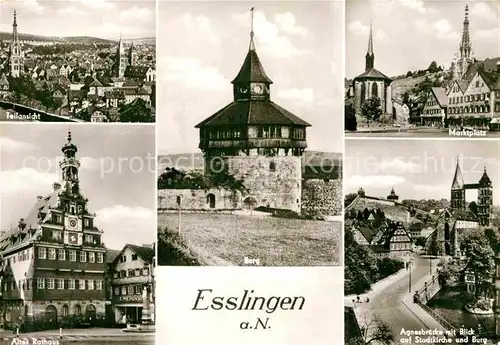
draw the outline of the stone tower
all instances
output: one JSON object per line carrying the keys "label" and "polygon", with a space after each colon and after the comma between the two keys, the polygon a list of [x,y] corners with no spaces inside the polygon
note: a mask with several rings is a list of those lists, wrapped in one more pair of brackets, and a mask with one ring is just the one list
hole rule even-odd
{"label": "stone tower", "polygon": [[451,187],[451,208],[454,210],[465,210],[466,206],[465,187],[462,174],[459,163],[457,158],[457,162],[453,181]]}
{"label": "stone tower", "polygon": [[253,26],[252,24],[249,48],[241,69],[233,81],[233,101],[196,126],[200,131],[200,142],[199,147],[203,152],[205,160],[205,170],[207,174],[213,174],[224,170],[238,179],[242,179],[249,192],[243,198],[243,205],[264,206],[291,210],[299,212],[301,208],[301,157],[307,145],[306,138],[306,129],[310,124],[271,101],[270,92],[272,82],[265,72],[255,48]]}
{"label": "stone tower", "polygon": [[493,192],[492,183],[488,175],[485,168],[482,176],[478,183],[478,190],[477,215],[480,225],[485,226],[490,226],[491,215],[493,200]]}
{"label": "stone tower", "polygon": [[132,42],[128,52],[128,64],[132,66],[138,65],[137,64],[137,51],[133,41]]}
{"label": "stone tower", "polygon": [[10,44],[9,59],[9,66],[10,76],[16,78],[22,74],[23,70],[23,57],[19,40],[17,26],[17,15],[15,10],[13,16],[13,28],[12,39]]}
{"label": "stone tower", "polygon": [[116,63],[117,77],[124,77],[125,71],[128,64],[128,57],[125,51],[123,43],[121,36],[118,45],[116,56]]}
{"label": "stone tower", "polygon": [[399,196],[395,193],[394,188],[392,188],[390,193],[387,197],[388,200],[397,201],[399,200]]}

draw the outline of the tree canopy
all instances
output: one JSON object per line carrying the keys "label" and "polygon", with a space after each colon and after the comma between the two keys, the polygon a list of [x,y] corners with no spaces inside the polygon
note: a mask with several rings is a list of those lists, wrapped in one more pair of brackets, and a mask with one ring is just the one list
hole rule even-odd
{"label": "tree canopy", "polygon": [[380,98],[376,97],[372,97],[364,101],[362,105],[362,115],[369,121],[377,121],[380,117],[382,114],[381,103]]}

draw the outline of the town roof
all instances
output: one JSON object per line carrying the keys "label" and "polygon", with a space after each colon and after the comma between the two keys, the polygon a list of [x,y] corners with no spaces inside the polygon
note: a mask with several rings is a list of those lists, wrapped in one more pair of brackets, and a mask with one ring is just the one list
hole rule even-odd
{"label": "town roof", "polygon": [[312,126],[307,122],[271,101],[267,100],[250,100],[248,101],[241,101],[233,102],[221,109],[211,116],[195,126],[195,128],[213,126],[232,125],[230,126],[263,124],[274,125],[285,125]]}
{"label": "town roof", "polygon": [[4,252],[10,248],[18,246],[29,241],[34,230],[38,229],[38,225],[44,216],[45,217],[51,207],[55,207],[58,201],[59,190],[55,190],[45,197],[39,198],[28,214],[28,216],[22,222],[23,226],[10,231],[4,234],[0,240],[0,252]]}
{"label": "town roof", "polygon": [[478,74],[479,74],[490,89],[491,90],[493,90],[495,87],[495,83],[497,80],[497,79],[493,73],[487,72],[480,70],[479,69]]}
{"label": "town roof", "polygon": [[121,250],[107,249],[106,256],[106,262],[109,263],[113,263],[117,257],[118,257],[121,252]]}
{"label": "town roof", "polygon": [[498,64],[500,63],[500,57],[495,57],[497,58],[488,58],[483,61],[483,65],[484,71],[491,72],[496,72]]}
{"label": "town roof", "polygon": [[0,85],[9,85],[9,83],[5,74],[2,74],[0,77]]}
{"label": "town roof", "polygon": [[147,73],[150,68],[151,67],[143,66],[132,66],[130,65],[126,67],[124,75],[127,77],[132,78],[141,78],[141,79],[145,78]]}
{"label": "town roof", "polygon": [[445,89],[441,87],[432,87],[431,90],[435,96],[435,97],[439,104],[442,108],[447,107],[448,102],[448,98],[446,94]]}
{"label": "town roof", "polygon": [[254,82],[262,82],[272,84],[272,80],[266,74],[258,56],[251,42],[251,48],[248,52],[241,68],[237,75],[232,82],[234,84]]}
{"label": "town roof", "polygon": [[374,68],[372,68],[354,78],[355,80],[362,79],[381,79],[387,81],[391,81],[393,80],[376,69]]}
{"label": "town roof", "polygon": [[109,91],[105,92],[105,98],[110,99],[125,99],[125,96],[123,92],[119,90],[111,90],[113,91]]}
{"label": "town roof", "polygon": [[138,255],[140,258],[146,262],[152,263],[155,256],[155,252],[153,248],[151,247],[142,246],[131,244],[126,244],[123,248],[115,257],[113,262],[116,262],[117,258],[128,248]]}
{"label": "town roof", "polygon": [[453,215],[453,216],[456,220],[469,221],[477,221],[477,218],[475,214],[470,210],[454,210]]}

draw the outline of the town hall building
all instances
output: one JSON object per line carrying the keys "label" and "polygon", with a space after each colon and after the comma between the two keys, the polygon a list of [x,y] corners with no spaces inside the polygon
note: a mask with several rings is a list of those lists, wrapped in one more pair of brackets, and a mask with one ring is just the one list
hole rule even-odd
{"label": "town hall building", "polygon": [[72,318],[91,323],[104,318],[105,306],[105,293],[104,282],[106,263],[105,255],[106,250],[102,241],[102,231],[94,225],[95,214],[88,210],[88,199],[83,195],[80,187],[79,172],[80,164],[76,156],[78,150],[69,131],[67,138],[67,143],[62,146],[63,159],[59,163],[61,181],[53,184],[53,190],[45,196],[37,196],[35,204],[26,217],[21,219],[16,229],[3,233],[0,239],[1,269],[1,292],[6,309],[2,316],[4,324],[17,323],[21,320],[44,320],[44,324],[57,327],[60,321]]}

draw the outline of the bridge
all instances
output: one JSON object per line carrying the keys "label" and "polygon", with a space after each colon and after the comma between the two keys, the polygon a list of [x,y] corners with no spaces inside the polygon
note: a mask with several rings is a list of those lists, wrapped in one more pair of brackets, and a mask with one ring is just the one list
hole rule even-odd
{"label": "bridge", "polygon": [[[11,111],[21,115],[22,116],[27,116],[33,119],[31,121],[50,122],[85,122],[85,121],[78,119],[71,118],[67,116],[59,115],[50,113],[37,109],[24,105],[12,102],[0,101],[0,109],[3,109],[7,111]],[[8,118],[5,120],[9,120]]]}

